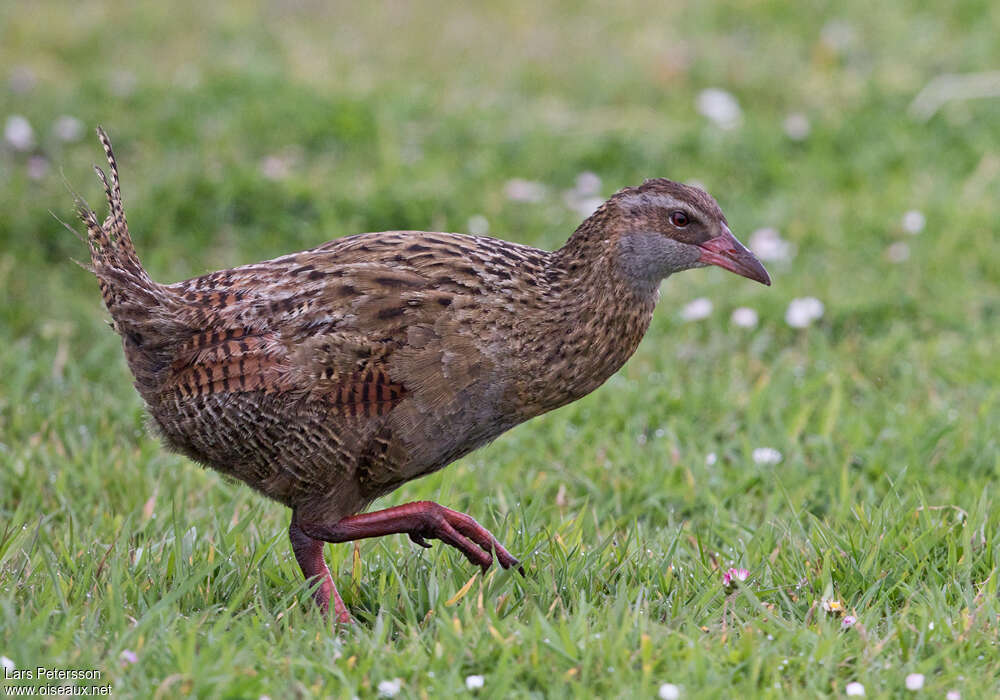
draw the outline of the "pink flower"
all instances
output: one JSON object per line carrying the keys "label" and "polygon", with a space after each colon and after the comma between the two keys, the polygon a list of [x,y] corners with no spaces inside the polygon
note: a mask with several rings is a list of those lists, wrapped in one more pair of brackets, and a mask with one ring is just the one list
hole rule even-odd
{"label": "pink flower", "polygon": [[843,617],[841,624],[842,629],[847,629],[853,626],[857,622],[857,618],[853,615],[847,615]]}
{"label": "pink flower", "polygon": [[748,569],[744,568],[729,568],[723,575],[723,586],[727,588],[734,586],[738,582],[745,582],[748,578],[750,573]]}

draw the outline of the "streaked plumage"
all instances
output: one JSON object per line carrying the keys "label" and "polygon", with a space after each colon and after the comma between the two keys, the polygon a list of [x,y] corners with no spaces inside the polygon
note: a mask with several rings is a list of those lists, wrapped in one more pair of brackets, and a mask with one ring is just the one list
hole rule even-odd
{"label": "streaked plumage", "polygon": [[[335,240],[310,250],[165,286],[151,281],[132,247],[121,201],[117,170],[107,137],[98,130],[110,164],[110,179],[99,170],[112,211],[102,225],[82,202],[78,210],[88,229],[92,266],[139,390],[167,446],[245,483],[293,509],[292,542],[305,574],[322,579],[316,597],[322,608],[333,593],[339,620],[348,618],[322,561],[322,540],[336,541],[403,531],[422,544],[424,537],[437,537],[460,548],[474,562],[488,567],[494,551],[505,568],[517,562],[471,519],[433,504],[416,504],[351,518],[376,498],[419,476],[434,472],[522,422],[588,394],[613,374],[632,354],[650,323],[661,279],[674,271],[700,266],[725,236],[730,269],[769,283],[759,263],[733,239],[713,198],[699,190],[661,179],[621,191],[583,223],[564,247],[554,253],[483,236],[407,231],[371,233]],[[682,208],[692,223],[676,228],[669,221]]]}

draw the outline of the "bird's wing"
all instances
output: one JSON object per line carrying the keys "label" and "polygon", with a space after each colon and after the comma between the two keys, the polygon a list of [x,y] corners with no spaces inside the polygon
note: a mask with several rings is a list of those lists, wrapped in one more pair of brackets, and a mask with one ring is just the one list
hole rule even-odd
{"label": "bird's wing", "polygon": [[197,330],[176,347],[162,390],[185,397],[225,392],[265,391],[285,393],[304,400],[325,402],[333,413],[358,418],[387,414],[407,393],[417,396],[424,410],[441,411],[455,396],[468,389],[486,368],[485,337],[477,336],[468,320],[481,312],[480,303],[450,276],[446,286],[432,276],[380,261],[342,263],[320,254],[304,258],[300,255],[218,273],[174,287],[186,302],[186,325]]}

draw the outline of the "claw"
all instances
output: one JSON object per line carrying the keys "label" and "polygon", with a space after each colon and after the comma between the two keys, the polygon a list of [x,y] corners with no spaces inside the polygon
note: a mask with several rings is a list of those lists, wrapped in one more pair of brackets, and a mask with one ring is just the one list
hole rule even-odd
{"label": "claw", "polygon": [[432,547],[431,543],[427,542],[421,534],[413,533],[409,533],[409,537],[411,541],[422,547],[426,548],[430,548]]}

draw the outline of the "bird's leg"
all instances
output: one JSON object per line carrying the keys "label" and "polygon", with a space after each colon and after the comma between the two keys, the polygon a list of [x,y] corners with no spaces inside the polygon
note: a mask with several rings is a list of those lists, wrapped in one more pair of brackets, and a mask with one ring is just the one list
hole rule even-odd
{"label": "bird's leg", "polygon": [[293,551],[307,581],[312,581],[318,577],[319,585],[313,593],[313,597],[323,614],[327,614],[331,598],[333,598],[334,612],[337,622],[349,624],[351,619],[346,607],[334,583],[323,556],[324,542],[309,536],[300,528],[293,514],[289,534]]}
{"label": "bird's leg", "polygon": [[333,543],[350,541],[393,534],[407,534],[413,542],[425,547],[430,547],[425,538],[437,539],[458,549],[473,563],[485,570],[493,563],[494,552],[498,563],[505,569],[515,566],[523,573],[518,561],[500,544],[492,534],[467,515],[444,507],[434,502],[420,501],[373,512],[349,516],[330,526],[312,523],[301,523],[302,528],[313,538]]}

